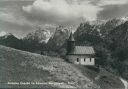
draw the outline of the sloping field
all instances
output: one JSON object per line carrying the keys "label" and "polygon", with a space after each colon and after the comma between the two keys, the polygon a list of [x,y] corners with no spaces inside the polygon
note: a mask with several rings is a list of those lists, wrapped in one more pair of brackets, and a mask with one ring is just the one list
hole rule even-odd
{"label": "sloping field", "polygon": [[[8,47],[0,46],[0,79],[1,87],[30,87],[34,88],[34,87],[38,88],[43,87],[49,88],[54,87],[54,88],[58,87],[59,88],[87,88],[94,88],[98,89],[98,86],[90,81],[90,79],[82,74],[79,70],[72,65],[67,63],[62,60],[64,59],[56,58],[51,58],[46,56],[42,56],[38,54],[35,54],[18,50],[13,49]],[[17,84],[12,84],[12,82],[15,83],[19,83]],[[6,84],[9,83],[8,85]],[[23,84],[26,83],[25,85]],[[28,81],[28,85],[27,83]]]}
{"label": "sloping field", "polygon": [[[103,69],[98,69],[94,67],[79,66],[77,65],[70,64],[64,61],[63,59],[59,58],[43,56],[41,55],[27,52],[18,50],[3,46],[0,46],[0,89],[1,87],[10,88],[10,87],[17,88],[22,88],[26,87],[33,88],[39,88],[43,87],[44,88],[75,88],[94,89],[124,89],[124,85],[123,84],[119,79],[119,78],[106,71]],[[12,84],[12,83],[16,83],[17,84]]]}
{"label": "sloping field", "polygon": [[118,76],[116,76],[102,68],[99,68],[90,66],[86,67],[88,66],[81,66],[75,65],[82,74],[87,77],[91,80],[94,81],[92,82],[100,86],[101,89],[125,89],[125,87],[123,83]]}

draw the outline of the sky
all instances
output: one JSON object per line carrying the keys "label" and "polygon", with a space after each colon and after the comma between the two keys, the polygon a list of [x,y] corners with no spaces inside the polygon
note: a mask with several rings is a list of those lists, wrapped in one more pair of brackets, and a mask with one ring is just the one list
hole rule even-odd
{"label": "sky", "polygon": [[0,35],[2,35],[6,33],[7,32],[11,33],[20,38],[20,37],[24,37],[26,34],[35,30],[36,30],[35,26],[45,26],[43,27],[50,25],[48,26],[61,25],[77,25],[87,20],[89,21],[93,21],[98,19],[102,20],[106,20],[111,18],[128,16],[128,0],[0,0]]}

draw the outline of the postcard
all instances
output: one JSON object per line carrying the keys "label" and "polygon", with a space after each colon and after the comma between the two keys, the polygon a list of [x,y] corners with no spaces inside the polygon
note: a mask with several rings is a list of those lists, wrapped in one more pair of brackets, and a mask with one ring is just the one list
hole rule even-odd
{"label": "postcard", "polygon": [[128,0],[0,0],[0,88],[5,89],[41,89],[91,89],[128,89]]}

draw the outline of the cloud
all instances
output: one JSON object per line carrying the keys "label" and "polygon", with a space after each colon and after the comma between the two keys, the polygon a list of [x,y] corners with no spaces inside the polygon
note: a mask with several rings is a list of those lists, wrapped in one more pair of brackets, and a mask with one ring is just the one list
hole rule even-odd
{"label": "cloud", "polygon": [[104,6],[104,10],[100,12],[99,11],[98,18],[101,19],[107,19],[118,18],[127,17],[128,15],[128,4],[123,4],[125,5],[116,5]]}
{"label": "cloud", "polygon": [[85,19],[88,20],[96,20],[98,17],[99,13],[105,10],[104,6],[115,5],[123,5],[128,3],[128,0],[36,0],[32,5],[24,6],[22,8],[25,13],[27,18],[30,20],[34,20],[41,21],[45,23],[55,23],[59,24],[68,23],[66,24],[73,23],[78,23],[84,21]]}
{"label": "cloud", "polygon": [[42,21],[49,23],[72,23],[79,22],[86,18],[88,20],[93,20],[97,18],[97,13],[102,9],[98,7],[91,4],[89,0],[70,0],[72,1],[66,0],[37,0],[32,4],[34,5],[23,6],[23,10],[27,15],[28,13],[28,17],[31,17],[31,19],[35,18]]}
{"label": "cloud", "polygon": [[99,6],[112,5],[122,5],[128,3],[128,0],[98,0],[98,4]]}
{"label": "cloud", "polygon": [[34,0],[0,0],[1,1],[36,1]]}
{"label": "cloud", "polygon": [[0,14],[0,20],[3,21],[11,23],[18,25],[25,26],[23,25],[27,25],[31,26],[33,24],[31,22],[27,20],[22,16],[16,16],[15,13],[13,13],[1,11]]}
{"label": "cloud", "polygon": [[[29,32],[30,32],[36,29],[32,26],[48,24],[57,24],[55,25],[62,24],[70,25],[74,24],[78,24],[83,21],[84,21],[85,17],[88,20],[103,19],[107,19],[115,17],[119,17],[128,15],[128,0],[4,0],[0,1],[0,31],[12,32],[13,33],[21,37]],[[3,2],[5,1],[10,1],[8,2]],[[12,1],[11,3],[9,2]],[[72,25],[75,26],[77,25]]]}

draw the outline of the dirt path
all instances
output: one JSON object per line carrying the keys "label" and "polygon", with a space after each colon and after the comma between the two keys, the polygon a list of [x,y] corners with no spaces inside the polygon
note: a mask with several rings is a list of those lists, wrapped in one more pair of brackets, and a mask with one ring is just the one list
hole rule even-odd
{"label": "dirt path", "polygon": [[119,79],[123,82],[123,83],[125,87],[125,89],[128,89],[128,82],[122,78]]}

